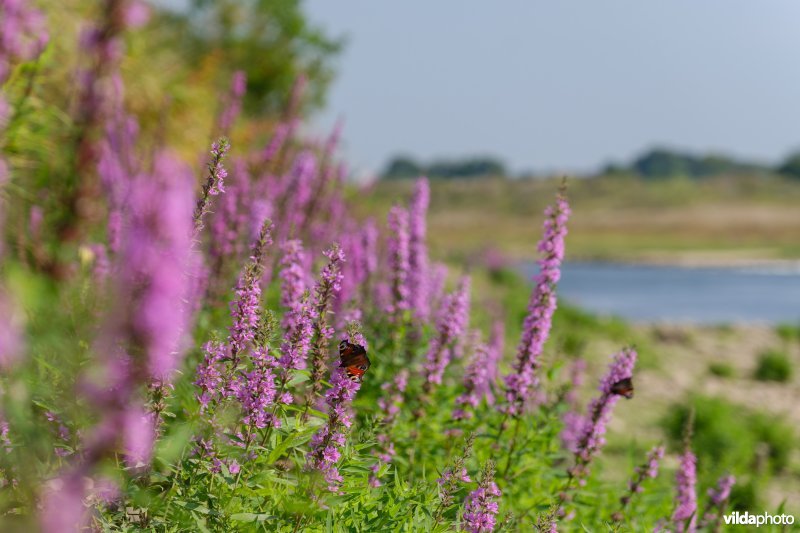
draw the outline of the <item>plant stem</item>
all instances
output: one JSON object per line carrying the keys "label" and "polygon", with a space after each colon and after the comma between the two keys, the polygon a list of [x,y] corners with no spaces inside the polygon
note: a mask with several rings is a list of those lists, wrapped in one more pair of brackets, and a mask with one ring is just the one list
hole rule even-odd
{"label": "plant stem", "polygon": [[520,427],[521,423],[521,418],[516,417],[516,421],[515,428],[508,454],[506,464],[502,476],[505,478],[510,468],[512,456],[515,448]]}

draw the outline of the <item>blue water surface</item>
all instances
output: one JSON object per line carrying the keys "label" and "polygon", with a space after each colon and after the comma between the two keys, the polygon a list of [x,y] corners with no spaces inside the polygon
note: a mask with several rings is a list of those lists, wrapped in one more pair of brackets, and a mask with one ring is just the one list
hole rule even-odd
{"label": "blue water surface", "polygon": [[[711,324],[734,323],[800,323],[800,273],[796,269],[782,268],[693,268],[588,262],[588,263],[564,263],[558,290],[559,297],[586,310],[603,315],[612,315],[638,322],[665,322]],[[522,268],[527,277],[534,274],[538,267],[534,264],[525,264]]]}

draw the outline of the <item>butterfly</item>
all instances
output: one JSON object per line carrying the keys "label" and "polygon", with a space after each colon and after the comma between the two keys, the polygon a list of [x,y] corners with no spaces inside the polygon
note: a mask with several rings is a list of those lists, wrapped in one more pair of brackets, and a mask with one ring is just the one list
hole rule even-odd
{"label": "butterfly", "polygon": [[633,384],[631,378],[624,378],[614,383],[611,387],[611,393],[623,396],[628,399],[633,398],[634,389]]}
{"label": "butterfly", "polygon": [[348,378],[352,381],[360,383],[371,364],[364,347],[360,345],[351,343],[346,340],[342,340],[339,345],[340,367],[344,368]]}

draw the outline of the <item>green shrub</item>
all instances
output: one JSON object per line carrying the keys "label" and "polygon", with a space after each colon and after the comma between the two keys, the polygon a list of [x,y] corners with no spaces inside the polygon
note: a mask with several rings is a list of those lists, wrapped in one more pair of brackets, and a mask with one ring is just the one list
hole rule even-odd
{"label": "green shrub", "polygon": [[[738,474],[752,473],[754,467],[764,468],[763,474],[778,473],[788,466],[790,453],[795,443],[794,431],[785,421],[778,417],[750,410],[721,398],[697,396],[687,402],[673,405],[661,423],[676,449],[681,446],[684,428],[691,408],[695,413],[692,447],[698,458],[699,472],[708,477],[707,482],[713,482],[716,476],[728,471]],[[765,455],[761,450],[766,450],[766,464],[760,464],[759,455]]]}
{"label": "green shrub", "polygon": [[729,378],[734,377],[735,371],[733,367],[729,363],[723,362],[713,362],[709,364],[709,373],[715,376],[723,378]]}
{"label": "green shrub", "polygon": [[754,373],[754,378],[760,381],[767,381],[786,382],[790,381],[793,373],[792,363],[786,353],[775,350],[768,350],[760,355],[758,365]]}
{"label": "green shrub", "polygon": [[751,479],[743,482],[737,480],[731,491],[730,500],[731,509],[742,512],[747,511],[751,511],[761,506],[758,496],[758,492],[755,481]]}
{"label": "green shrub", "polygon": [[800,340],[800,326],[795,325],[791,324],[779,324],[775,330],[777,334],[782,340],[786,342],[790,342]]}
{"label": "green shrub", "polygon": [[790,456],[795,446],[795,435],[792,427],[787,425],[782,420],[776,420],[774,415],[762,413],[756,413],[751,418],[751,426],[758,442],[766,444],[768,466],[772,472],[782,472],[789,466]]}

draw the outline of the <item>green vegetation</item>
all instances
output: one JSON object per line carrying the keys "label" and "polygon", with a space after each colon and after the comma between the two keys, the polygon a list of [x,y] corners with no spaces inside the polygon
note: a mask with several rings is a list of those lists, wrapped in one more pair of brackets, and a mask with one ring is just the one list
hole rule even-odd
{"label": "green vegetation", "polygon": [[738,495],[740,508],[752,509],[763,504],[764,495],[759,490],[770,476],[786,472],[791,455],[797,444],[797,436],[792,426],[778,416],[752,410],[719,398],[699,395],[691,398],[685,403],[673,404],[661,423],[675,448],[682,446],[684,431],[690,412],[694,412],[694,428],[692,439],[698,459],[698,469],[701,479],[711,480],[725,473],[734,473],[745,488]]}
{"label": "green vegetation", "polygon": [[[674,453],[691,408],[698,414],[693,447],[701,459],[698,495],[702,510],[717,474],[730,471],[742,477],[733,494],[737,506],[776,505],[766,489],[784,489],[796,440],[790,424],[771,414],[708,396],[682,397],[707,378],[705,362],[677,387],[663,375],[675,365],[667,349],[696,350],[704,335],[654,335],[649,330],[559,303],[547,340],[530,364],[535,399],[514,415],[504,411],[515,359],[527,316],[532,286],[505,259],[487,258],[487,242],[512,258],[535,256],[543,209],[559,185],[557,180],[456,179],[505,171],[491,158],[400,167],[453,179],[434,181],[428,228],[432,259],[447,261],[450,275],[428,298],[432,313],[398,305],[401,285],[399,232],[368,232],[367,214],[384,221],[390,205],[409,195],[409,183],[390,179],[366,194],[334,176],[336,155],[292,132],[268,158],[263,147],[320,102],[330,77],[329,60],[341,43],[307,24],[297,0],[239,2],[196,0],[190,14],[155,12],[151,22],[117,37],[121,58],[80,47],[76,28],[98,24],[108,36],[124,28],[96,2],[47,0],[53,42],[38,60],[14,66],[2,94],[13,109],[0,141],[11,180],[3,184],[0,294],[0,530],[31,530],[43,515],[75,524],[82,514],[99,531],[440,531],[464,529],[469,496],[495,467],[500,501],[499,528],[548,531],[555,520],[562,531],[650,530],[674,511],[675,459],[671,452],[642,494],[634,494],[622,518],[614,517],[629,478],[651,447],[669,435]],[[772,176],[644,181],[623,176],[569,181],[572,209],[567,246],[571,258],[635,258],[700,250],[740,251],[743,244],[775,258],[796,256],[798,184]],[[226,133],[231,137],[225,181],[212,164],[206,225],[191,215],[206,174],[209,140],[217,137],[222,112],[237,117],[240,103],[248,110]],[[608,445],[584,443],[586,460],[566,445],[567,413],[598,416],[588,402],[598,398],[609,406]],[[372,362],[362,382],[346,376],[336,357],[342,337],[365,344]],[[627,345],[638,350],[630,399],[625,376],[598,386],[612,355]],[[481,336],[503,323],[505,348],[496,347],[492,363],[479,360]],[[82,93],[108,83],[125,94],[95,96],[92,121],[79,113]],[[228,93],[233,71],[247,70],[249,82],[242,103]],[[582,385],[570,386],[572,362],[584,358],[588,374]],[[288,240],[301,239],[308,255],[286,262]],[[473,286],[459,300],[452,287],[466,271]],[[308,77],[309,92],[289,90],[299,73]],[[314,346],[305,369],[288,355],[310,349]],[[432,379],[430,359],[438,357],[444,375]],[[100,65],[88,78],[75,75],[93,61]],[[274,243],[267,244],[266,213],[272,218]],[[603,435],[606,420],[596,419],[592,430]],[[434,286],[433,269],[421,285]]]}
{"label": "green vegetation", "polygon": [[735,376],[735,370],[731,364],[724,362],[713,362],[709,364],[709,373],[715,376],[723,378],[730,378]]}
{"label": "green vegetation", "polygon": [[[800,258],[800,219],[797,215],[797,206],[800,202],[800,183],[772,176],[713,177],[699,182],[682,179],[646,182],[632,177],[605,176],[591,179],[568,179],[573,214],[569,236],[568,260],[642,261],[663,263],[716,264]],[[459,262],[480,252],[489,244],[511,258],[534,258],[530,244],[536,237],[545,203],[560,182],[560,178],[541,180],[482,179],[478,180],[432,180],[431,187],[430,227],[433,253],[440,258]],[[362,213],[378,216],[399,198],[409,195],[411,184],[408,180],[384,180],[377,184],[359,206]]]}
{"label": "green vegetation", "polygon": [[496,158],[484,157],[472,157],[459,160],[438,160],[428,164],[422,164],[407,156],[400,156],[391,160],[382,174],[385,179],[415,179],[420,176],[426,176],[432,179],[485,178],[507,176],[505,165]]}
{"label": "green vegetation", "polygon": [[754,379],[762,381],[772,381],[785,383],[791,380],[793,373],[793,365],[791,360],[787,354],[778,350],[769,350],[762,353],[759,358],[757,367],[754,372]]}

